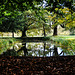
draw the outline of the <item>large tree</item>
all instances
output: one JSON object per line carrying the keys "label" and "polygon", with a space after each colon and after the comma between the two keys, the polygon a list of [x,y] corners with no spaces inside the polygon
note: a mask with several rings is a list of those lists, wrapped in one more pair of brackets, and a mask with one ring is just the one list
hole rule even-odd
{"label": "large tree", "polygon": [[[48,11],[51,11],[49,12],[54,14],[52,15],[56,14],[56,15],[55,17],[51,16],[53,17],[51,21],[53,22],[50,22],[54,25],[52,26],[54,29],[54,34],[52,35],[57,35],[57,25],[59,25],[59,24],[63,27],[65,26],[63,25],[68,26],[67,24],[70,22],[72,24],[70,20],[68,21],[66,20],[68,20],[67,18],[64,22],[65,17],[64,20],[63,17],[68,16],[68,14],[66,15],[64,15],[63,11],[64,7],[66,7],[70,9],[69,11],[70,11],[72,15],[74,13],[71,11],[75,9],[72,9],[72,0],[65,0],[67,1],[63,0],[31,0],[33,1],[29,0],[14,0],[16,1],[12,0],[1,0],[0,5],[0,9],[1,7],[0,12],[0,18],[1,16],[0,21],[0,27],[2,32],[3,30],[10,31],[12,30],[13,33],[14,31],[19,29],[20,30],[22,31],[22,37],[25,36],[26,36],[26,31],[30,28],[34,28],[39,26],[39,24],[40,23],[44,24],[43,25],[43,29],[44,33],[45,36],[45,30],[47,25],[46,24],[47,21],[46,20],[43,16],[44,15],[43,13],[39,12],[39,14],[43,14],[43,15],[39,15],[39,16],[36,14],[43,23],[41,22],[37,22],[35,21],[36,19],[35,20],[36,17],[29,12],[25,10],[27,10],[32,9],[36,11],[40,11],[40,7],[44,5],[46,5],[42,8]],[[16,15],[17,17],[20,11],[23,15],[23,10],[24,11],[26,11],[26,13],[24,13],[26,15],[19,16],[17,20],[16,17]],[[60,23],[60,18],[61,20],[63,19],[63,23],[62,21]],[[38,25],[34,24],[35,22],[38,23]],[[3,26],[4,27],[3,29],[2,28],[2,24]],[[5,28],[7,28],[8,29],[4,29]],[[10,16],[10,20],[9,18]],[[6,22],[6,26],[5,24]],[[11,30],[10,29],[11,26]],[[50,26],[51,28],[51,25]]]}
{"label": "large tree", "polygon": [[22,11],[22,12],[29,9],[36,9],[35,5],[37,2],[37,5],[40,1],[41,3],[41,0],[0,0],[0,23],[3,21],[1,20],[5,18],[3,18],[5,15],[4,11],[5,13],[7,11],[11,16],[11,11],[13,14],[18,11]]}
{"label": "large tree", "polygon": [[[30,19],[33,21],[31,17],[29,16],[31,15],[28,16],[29,13],[24,15],[18,16],[21,11],[22,15],[24,11],[31,9],[35,9],[36,10],[37,9],[36,4],[40,3],[42,1],[40,0],[36,1],[38,0],[31,0],[33,1],[29,0],[14,0],[16,1],[12,0],[1,0],[0,3],[0,9],[1,7],[0,12],[0,28],[1,30],[0,31],[5,32],[14,32],[14,31],[19,29],[20,30],[22,31],[22,36],[23,36],[27,35],[25,33],[29,26],[32,24],[29,20]],[[24,20],[23,18],[24,16]]]}
{"label": "large tree", "polygon": [[[63,0],[45,0],[46,2],[46,9],[52,13],[53,11],[55,15],[56,13],[56,18],[57,20],[54,20],[53,23],[54,25],[55,23],[54,27],[54,31],[53,35],[57,35],[57,31],[58,19],[59,17],[63,16],[61,17],[65,17],[63,13],[62,14],[63,10],[61,13],[59,9],[64,9],[66,7],[70,9],[72,9],[70,10],[72,15],[73,12],[71,11],[73,10],[72,7],[72,2],[74,1],[70,0],[65,0],[67,1]],[[61,25],[61,27],[64,27],[64,23],[59,25]],[[57,7],[58,10],[56,10]],[[60,18],[60,19],[61,19],[62,18]]]}

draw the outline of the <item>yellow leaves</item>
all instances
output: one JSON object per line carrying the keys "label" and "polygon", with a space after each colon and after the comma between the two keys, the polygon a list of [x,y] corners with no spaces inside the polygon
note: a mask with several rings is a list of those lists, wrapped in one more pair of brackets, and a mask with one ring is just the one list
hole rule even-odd
{"label": "yellow leaves", "polygon": [[43,11],[48,13],[48,11],[46,10]]}
{"label": "yellow leaves", "polygon": [[70,22],[66,24],[66,27],[69,28],[73,27],[73,22]]}
{"label": "yellow leaves", "polygon": [[62,22],[62,20],[58,20],[58,22]]}
{"label": "yellow leaves", "polygon": [[69,15],[67,15],[66,18],[67,20],[71,18],[71,14]]}
{"label": "yellow leaves", "polygon": [[54,14],[53,17],[54,19],[56,16],[56,14]]}
{"label": "yellow leaves", "polygon": [[71,48],[67,48],[67,50],[71,50]]}
{"label": "yellow leaves", "polygon": [[75,23],[75,21],[72,22]]}
{"label": "yellow leaves", "polygon": [[46,19],[51,20],[52,18],[53,17],[49,15]]}
{"label": "yellow leaves", "polygon": [[1,32],[0,31],[0,36],[4,37],[3,36],[3,33]]}
{"label": "yellow leaves", "polygon": [[69,8],[65,8],[61,10],[62,9],[60,9],[63,13],[67,14],[71,14],[71,13]]}
{"label": "yellow leaves", "polygon": [[75,21],[73,21],[73,25],[75,28]]}
{"label": "yellow leaves", "polygon": [[62,11],[62,9],[58,9],[61,11]]}
{"label": "yellow leaves", "polygon": [[58,9],[59,8],[55,8],[56,12]]}
{"label": "yellow leaves", "polygon": [[69,24],[66,24],[66,27],[69,28]]}
{"label": "yellow leaves", "polygon": [[60,1],[58,0],[57,0],[58,2]]}
{"label": "yellow leaves", "polygon": [[65,21],[61,19],[58,19],[59,24],[60,23],[63,23]]}
{"label": "yellow leaves", "polygon": [[48,16],[48,18],[51,18],[51,16]]}
{"label": "yellow leaves", "polygon": [[63,11],[63,13],[67,14],[69,12],[67,11]]}
{"label": "yellow leaves", "polygon": [[75,12],[71,15],[75,16]]}
{"label": "yellow leaves", "polygon": [[63,8],[65,9],[61,9],[64,11],[69,11],[69,8]]}
{"label": "yellow leaves", "polygon": [[31,10],[28,10],[27,13],[31,13]]}

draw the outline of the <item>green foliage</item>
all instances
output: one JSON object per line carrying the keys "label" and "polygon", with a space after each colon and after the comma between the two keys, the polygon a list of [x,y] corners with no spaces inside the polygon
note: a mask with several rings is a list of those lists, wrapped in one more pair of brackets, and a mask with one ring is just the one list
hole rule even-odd
{"label": "green foliage", "polygon": [[59,45],[63,50],[63,51],[72,55],[74,54],[75,50],[75,39],[74,38],[75,36],[67,36],[63,37],[65,36],[60,37],[62,36],[59,36],[55,37],[50,38],[53,40],[53,42],[54,40],[58,47]]}
{"label": "green foliage", "polygon": [[11,50],[10,48],[10,50],[8,49],[5,53],[4,51],[2,55],[5,56],[18,56],[17,52],[15,50]]}
{"label": "green foliage", "polygon": [[6,51],[6,50],[12,46],[15,40],[13,39],[6,39],[8,40],[4,39],[0,39],[0,54],[1,54]]}
{"label": "green foliage", "polygon": [[[0,18],[1,16],[0,21],[0,31],[3,32],[15,32],[19,30],[21,31],[25,31],[26,30],[26,31],[30,29],[36,29],[34,28],[41,29],[41,28],[45,31],[43,32],[47,31],[46,32],[50,31],[51,28],[55,28],[57,25],[61,25],[62,27],[66,27],[66,29],[74,28],[75,27],[74,22],[75,24],[75,20],[74,15],[75,15],[72,9],[72,0],[65,0],[67,1],[63,0],[44,0],[48,3],[46,3],[46,7],[43,8],[43,0],[31,0],[33,1],[29,0],[14,0],[16,1],[10,0],[12,1],[8,0],[3,0],[3,1],[1,0],[0,5]],[[51,21],[52,23],[54,25],[51,25]],[[63,3],[63,7],[62,5]],[[72,13],[72,17],[71,15]],[[25,26],[25,30],[24,29]],[[51,13],[53,14],[50,14]]]}

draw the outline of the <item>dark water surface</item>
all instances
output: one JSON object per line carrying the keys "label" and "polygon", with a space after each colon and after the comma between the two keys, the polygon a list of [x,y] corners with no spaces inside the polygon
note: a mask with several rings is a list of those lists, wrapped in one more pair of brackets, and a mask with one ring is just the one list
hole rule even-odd
{"label": "dark water surface", "polygon": [[32,42],[27,41],[25,42],[18,42],[16,43],[11,47],[2,53],[0,54],[3,56],[31,56],[44,57],[57,56],[64,56],[71,55],[75,55],[75,52],[73,50],[69,50],[63,49],[59,46],[59,47],[55,45],[57,44],[50,42],[52,41],[39,41],[37,42],[33,41],[35,42],[31,41]]}

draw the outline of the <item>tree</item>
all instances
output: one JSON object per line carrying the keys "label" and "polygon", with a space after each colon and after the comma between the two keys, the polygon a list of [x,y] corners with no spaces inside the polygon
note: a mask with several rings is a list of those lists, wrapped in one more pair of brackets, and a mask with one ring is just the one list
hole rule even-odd
{"label": "tree", "polygon": [[[23,0],[19,1],[21,0],[17,1],[19,0],[12,1],[14,0],[9,1],[11,0],[5,0],[7,1],[3,0],[3,1],[1,0],[0,5],[0,18],[1,16],[0,21],[0,25],[1,31],[14,32],[17,30],[21,30],[22,32],[22,37],[26,36],[26,31],[31,28],[31,29],[36,28],[41,28],[42,26],[43,30],[44,36],[46,36],[46,32],[45,31],[50,29],[48,28],[53,28],[54,30],[54,31],[53,35],[57,35],[57,26],[60,25],[62,26],[60,27],[65,27],[67,28],[72,26],[71,25],[73,26],[72,27],[74,27],[73,22],[72,24],[72,20],[74,20],[74,18],[70,18],[73,16],[69,16],[73,14],[72,4],[72,0],[65,0],[67,1],[63,0],[38,0],[39,1],[35,0],[37,1],[33,0],[32,1],[30,0],[25,0],[25,1]],[[49,16],[51,16],[52,20],[51,18],[50,23],[51,24],[47,23],[49,21],[45,18],[48,16],[47,12],[49,13],[50,11],[50,15],[52,13],[52,15]],[[65,13],[65,11],[64,13],[66,6],[68,10],[69,8],[68,13]],[[45,5],[43,8],[43,4],[45,4]],[[2,26],[4,27],[2,30]],[[69,12],[70,14],[70,15],[68,14]],[[43,2],[45,1],[45,3]],[[6,26],[5,24],[6,22]],[[67,18],[64,18],[65,17]]]}
{"label": "tree", "polygon": [[24,28],[22,30],[22,37],[26,37],[26,31],[31,28],[31,25],[34,24],[35,24],[36,20],[35,16],[32,14],[34,14],[36,13],[32,10],[27,10],[29,11],[25,11],[22,19],[21,18],[22,24],[21,23],[22,27],[20,28]]}
{"label": "tree", "polygon": [[[55,15],[56,14],[57,14],[56,19],[59,19],[57,18],[62,16],[63,18],[63,13],[61,13],[59,9],[64,9],[64,7],[66,7],[72,10],[70,10],[71,12],[71,14],[73,9],[72,8],[72,2],[74,1],[70,0],[65,0],[67,1],[63,0],[44,0],[47,2],[46,5],[46,9],[52,13],[53,11]],[[53,35],[57,35],[57,29],[58,21],[57,20],[52,23],[55,24],[54,27],[54,31]],[[64,23],[59,25],[61,25],[61,27],[64,27]],[[56,11],[56,9],[57,9],[57,10]],[[56,26],[56,24],[57,24],[57,25]]]}
{"label": "tree", "polygon": [[[11,32],[11,31],[14,32],[17,29],[17,30],[20,29],[22,31],[22,37],[26,36],[26,30],[28,30],[28,28],[32,23],[30,21],[29,23],[26,23],[26,21],[28,22],[29,21],[29,19],[33,19],[30,17],[29,16],[25,16],[26,14],[25,15],[21,15],[20,18],[17,20],[17,22],[14,21],[17,19],[16,16],[18,16],[18,13],[21,12],[23,14],[23,11],[25,11],[25,10],[29,10],[29,9],[37,9],[37,7],[35,5],[38,4],[41,0],[38,0],[38,1],[37,0],[36,1],[34,0],[31,1],[31,0],[29,0],[27,1],[27,0],[24,1],[24,0],[18,1],[18,0],[16,0],[14,1],[12,0],[10,1],[11,0],[1,1],[0,6],[2,8],[0,9],[1,13],[0,13],[1,15],[0,16],[1,18],[0,18],[0,27],[2,27],[2,25],[3,25],[3,27],[8,29],[4,29],[4,31],[3,31],[3,29],[1,28],[2,30],[1,31],[5,32],[6,31],[6,32]],[[10,21],[10,23],[6,22],[8,18],[8,21]],[[9,16],[12,20],[9,19]],[[4,23],[6,23],[6,25],[4,25]],[[11,17],[14,17],[14,18],[11,18]],[[24,19],[22,17],[25,17]],[[10,27],[11,27],[11,30],[10,30]],[[23,16],[21,17],[21,16]],[[24,20],[24,19],[26,19]],[[22,20],[20,21],[20,20]],[[15,24],[15,23],[17,23]],[[16,26],[18,26],[16,27]],[[18,22],[19,21],[19,22]],[[25,21],[25,22],[24,21]],[[3,24],[2,24],[3,23]],[[25,25],[25,26],[24,26]],[[17,28],[18,27],[18,28]]]}
{"label": "tree", "polygon": [[[38,4],[42,1],[40,0],[35,0],[37,1],[33,0],[32,1],[30,0],[0,0],[0,23],[2,23],[2,19],[4,19],[4,17],[5,13],[3,12],[9,11],[7,12],[11,15],[12,12],[13,14],[18,11],[22,11],[22,12],[29,9],[36,9],[35,4],[38,3]],[[16,15],[17,15],[17,14],[16,13]]]}
{"label": "tree", "polygon": [[46,22],[48,22],[47,18],[49,14],[49,12],[42,7],[41,6],[39,11],[36,11],[37,18],[40,19],[38,21],[38,25],[40,22],[40,26],[39,27],[44,29],[42,29],[43,31],[44,37],[46,37],[46,31],[50,31],[49,28],[50,30],[49,24]]}
{"label": "tree", "polygon": [[[3,32],[12,32],[12,33],[16,32],[19,28],[19,24],[18,26],[19,22],[19,18],[17,18],[21,15],[19,14],[14,17],[15,16],[9,16],[11,15],[7,16],[4,16],[4,20],[3,18],[1,25],[0,23],[0,31]],[[12,35],[14,38],[14,34]],[[7,13],[5,14],[8,15]]]}
{"label": "tree", "polygon": [[[46,31],[49,27],[46,23],[46,19],[47,21],[46,17],[48,14],[46,10],[42,10],[42,8],[40,8],[39,11],[31,10],[25,11],[24,14],[24,18],[21,20],[24,22],[23,25],[24,23],[23,27],[24,25],[22,32],[22,37],[25,37],[26,35],[26,31],[32,29],[39,29],[43,28],[44,36],[46,36],[46,34],[45,29]],[[44,14],[45,14],[45,15],[44,16]]]}

